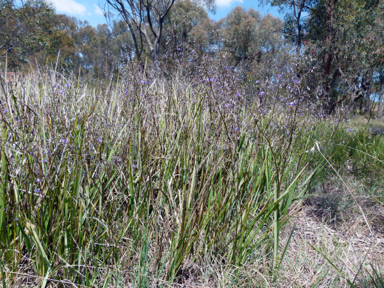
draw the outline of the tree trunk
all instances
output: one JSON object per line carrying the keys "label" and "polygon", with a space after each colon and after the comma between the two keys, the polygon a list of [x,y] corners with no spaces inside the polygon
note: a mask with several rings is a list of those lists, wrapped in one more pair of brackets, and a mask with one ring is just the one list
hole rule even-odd
{"label": "tree trunk", "polygon": [[360,99],[359,112],[361,113],[363,111],[364,97],[361,97]]}
{"label": "tree trunk", "polygon": [[353,117],[357,116],[356,115],[357,105],[357,100],[356,98],[353,102]]}
{"label": "tree trunk", "polygon": [[382,90],[379,96],[378,110],[377,114],[377,118],[382,118],[383,116],[383,97],[384,91],[383,91],[384,89],[382,89]]}
{"label": "tree trunk", "polygon": [[365,98],[365,104],[364,113],[366,113],[370,111],[370,104],[371,88],[371,81],[368,81],[367,86],[367,90]]}
{"label": "tree trunk", "polygon": [[334,17],[334,12],[336,4],[338,0],[331,0],[331,2],[328,8],[327,7],[327,12],[329,16],[329,25],[328,34],[326,40],[326,42],[328,50],[326,64],[325,63],[324,78],[326,79],[330,73],[331,64],[333,59],[333,47],[334,31],[333,27]]}

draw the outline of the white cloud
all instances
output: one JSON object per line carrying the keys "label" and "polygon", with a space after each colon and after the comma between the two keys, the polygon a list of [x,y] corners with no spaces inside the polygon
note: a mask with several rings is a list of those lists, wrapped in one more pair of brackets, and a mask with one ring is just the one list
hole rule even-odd
{"label": "white cloud", "polygon": [[95,9],[94,12],[95,14],[100,15],[104,15],[104,12],[103,11],[98,5],[94,4]]}
{"label": "white cloud", "polygon": [[216,5],[219,7],[228,7],[234,2],[244,3],[243,2],[243,0],[216,0]]}
{"label": "white cloud", "polygon": [[54,6],[58,12],[65,12],[71,14],[78,14],[83,15],[86,10],[86,8],[84,5],[80,4],[73,0],[50,0],[50,1]]}

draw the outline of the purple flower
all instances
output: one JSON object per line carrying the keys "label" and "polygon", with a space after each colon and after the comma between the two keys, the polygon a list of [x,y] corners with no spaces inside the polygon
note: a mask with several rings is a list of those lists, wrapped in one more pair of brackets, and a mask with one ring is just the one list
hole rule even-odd
{"label": "purple flower", "polygon": [[230,108],[231,106],[231,104],[226,105],[227,108]]}
{"label": "purple flower", "polygon": [[240,93],[237,93],[237,96],[240,97]]}
{"label": "purple flower", "polygon": [[280,74],[278,74],[277,77],[280,78],[283,76]]}
{"label": "purple flower", "polygon": [[293,80],[293,81],[295,84],[299,84],[299,81],[297,80]]}
{"label": "purple flower", "polygon": [[241,131],[237,128],[234,129],[234,130],[239,133]]}
{"label": "purple flower", "polygon": [[97,139],[97,142],[102,143],[102,139]]}
{"label": "purple flower", "polygon": [[263,92],[260,92],[259,95],[262,96],[266,93]]}
{"label": "purple flower", "polygon": [[121,124],[119,125],[122,127],[125,125]]}
{"label": "purple flower", "polygon": [[121,162],[123,160],[120,158],[116,161]]}
{"label": "purple flower", "polygon": [[294,102],[290,102],[289,104],[288,102],[288,105],[293,107],[295,104]]}
{"label": "purple flower", "polygon": [[352,130],[349,128],[345,131],[350,132]]}
{"label": "purple flower", "polygon": [[61,91],[60,94],[63,95],[63,91]]}
{"label": "purple flower", "polygon": [[63,144],[67,144],[68,143],[66,139],[62,139],[61,141]]}
{"label": "purple flower", "polygon": [[37,193],[38,193],[42,190],[39,188],[35,190],[33,191]]}
{"label": "purple flower", "polygon": [[132,168],[136,168],[138,166],[134,164],[131,165]]}
{"label": "purple flower", "polygon": [[42,163],[46,163],[47,162],[44,158],[42,161]]}
{"label": "purple flower", "polygon": [[228,67],[225,69],[229,70],[232,68]]}
{"label": "purple flower", "polygon": [[18,218],[15,218],[12,220],[17,221],[18,221]]}
{"label": "purple flower", "polygon": [[142,84],[150,84],[150,82],[142,81],[139,82]]}
{"label": "purple flower", "polygon": [[42,182],[40,178],[37,178],[36,181],[38,183]]}
{"label": "purple flower", "polygon": [[70,87],[71,86],[68,82],[68,84],[66,84],[66,87]]}
{"label": "purple flower", "polygon": [[256,84],[260,84],[260,81],[258,80],[257,79]]}

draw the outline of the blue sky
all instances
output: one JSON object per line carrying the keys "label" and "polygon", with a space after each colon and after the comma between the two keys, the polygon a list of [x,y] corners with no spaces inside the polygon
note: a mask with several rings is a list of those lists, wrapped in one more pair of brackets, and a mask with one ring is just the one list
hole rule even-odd
{"label": "blue sky", "polygon": [[283,17],[283,15],[278,12],[278,8],[274,7],[272,7],[269,5],[259,5],[259,1],[255,0],[216,0],[216,7],[217,5],[216,14],[214,15],[210,14],[211,19],[219,20],[225,17],[233,8],[237,6],[241,6],[247,10],[250,8],[260,11],[262,15],[271,14],[276,17],[284,18]]}
{"label": "blue sky", "polygon": [[[76,17],[81,20],[87,20],[91,25],[96,26],[100,24],[106,23],[103,13],[102,9],[105,1],[101,0],[46,0],[52,3],[56,9],[56,12],[61,14],[61,13]],[[216,0],[216,5],[217,7],[215,15],[211,14],[210,13],[210,17],[216,20],[219,20],[225,17],[233,8],[237,6],[241,6],[246,9],[253,8],[260,11],[264,15],[269,13],[276,17],[283,17],[278,12],[278,8],[267,6],[259,6],[259,1],[255,0]]]}

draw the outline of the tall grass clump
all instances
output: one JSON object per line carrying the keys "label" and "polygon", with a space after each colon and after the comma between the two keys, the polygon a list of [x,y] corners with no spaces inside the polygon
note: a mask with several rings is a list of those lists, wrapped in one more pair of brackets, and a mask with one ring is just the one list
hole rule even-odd
{"label": "tall grass clump", "polygon": [[[208,275],[203,268],[212,265],[221,271],[250,264],[263,267],[265,275],[276,276],[289,243],[283,247],[278,241],[288,219],[301,207],[303,198],[322,162],[309,165],[311,154],[306,152],[313,146],[313,131],[305,128],[309,120],[300,115],[300,95],[287,90],[271,90],[268,102],[246,99],[234,73],[225,70],[212,76],[205,69],[200,79],[189,79],[176,74],[170,78],[149,78],[137,71],[125,71],[118,79],[101,84],[81,83],[72,77],[67,78],[54,72],[36,72],[12,85],[2,83],[1,98],[1,118],[0,247],[0,264],[3,286],[26,285],[76,287],[142,287],[165,286],[190,280],[217,284],[221,279],[215,272]],[[235,274],[231,281],[237,284]]]}

